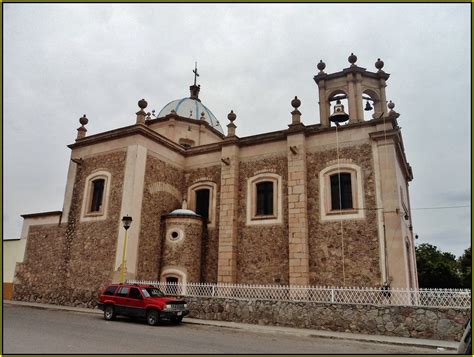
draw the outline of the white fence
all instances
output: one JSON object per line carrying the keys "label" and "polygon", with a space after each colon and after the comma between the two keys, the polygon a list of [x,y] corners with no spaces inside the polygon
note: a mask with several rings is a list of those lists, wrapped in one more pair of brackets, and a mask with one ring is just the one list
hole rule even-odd
{"label": "white fence", "polygon": [[411,306],[460,308],[471,309],[471,290],[457,289],[397,289],[369,288],[327,287],[297,286],[263,285],[219,284],[197,283],[168,283],[155,281],[129,280],[128,283],[135,284],[147,284],[156,286],[166,294],[171,295],[195,297],[214,297],[219,298],[256,299],[329,303],[358,304]]}

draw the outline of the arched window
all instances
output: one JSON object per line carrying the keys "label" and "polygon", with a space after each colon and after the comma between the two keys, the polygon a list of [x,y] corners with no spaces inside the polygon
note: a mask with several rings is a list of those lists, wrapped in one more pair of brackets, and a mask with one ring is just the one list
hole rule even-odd
{"label": "arched window", "polygon": [[95,171],[86,178],[85,183],[83,200],[81,214],[81,221],[91,221],[107,219],[107,210],[109,198],[111,178],[111,174],[106,171]]}
{"label": "arched window", "polygon": [[261,173],[248,179],[247,192],[247,225],[270,224],[282,224],[282,189],[281,176],[273,173]]}
{"label": "arched window", "polygon": [[100,212],[101,208],[102,208],[103,198],[105,183],[105,179],[101,178],[92,181],[92,196],[91,203],[90,212]]}
{"label": "arched window", "polygon": [[189,208],[195,212],[203,217],[207,218],[208,226],[209,228],[215,227],[216,221],[216,204],[217,186],[214,182],[210,181],[206,181],[202,180],[194,184],[188,188],[188,202]]}
{"label": "arched window", "polygon": [[354,164],[348,159],[342,159],[339,163],[335,163],[323,169],[319,174],[320,188],[320,216],[322,221],[353,219],[360,219],[365,217],[363,194],[362,170],[358,165]]}
{"label": "arched window", "polygon": [[209,219],[210,207],[210,189],[208,188],[203,188],[195,191],[195,202],[196,202],[195,206],[196,206],[195,212],[201,216],[207,219]]}
{"label": "arched window", "polygon": [[340,173],[334,174],[330,176],[331,192],[331,206],[332,210],[350,209],[354,208],[353,205],[352,194],[351,173],[343,172],[345,173]]}
{"label": "arched window", "polygon": [[264,181],[256,184],[256,193],[257,197],[256,204],[256,216],[266,216],[274,214],[274,206],[273,208],[274,202],[273,197],[274,187],[274,183],[271,181]]}

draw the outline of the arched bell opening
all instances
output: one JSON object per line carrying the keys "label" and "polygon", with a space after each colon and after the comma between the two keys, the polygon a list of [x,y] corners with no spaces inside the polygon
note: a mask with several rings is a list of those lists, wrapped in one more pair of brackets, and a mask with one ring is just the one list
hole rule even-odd
{"label": "arched bell opening", "polygon": [[374,90],[366,89],[362,94],[362,106],[364,109],[363,113],[364,117],[364,121],[373,120],[371,119],[376,119],[382,116],[383,112],[382,105],[381,106],[380,96]]}
{"label": "arched bell opening", "polygon": [[338,90],[331,93],[328,97],[329,121],[329,125],[333,127],[337,125],[344,125],[348,123],[349,119],[349,108],[348,97],[346,93],[342,90]]}

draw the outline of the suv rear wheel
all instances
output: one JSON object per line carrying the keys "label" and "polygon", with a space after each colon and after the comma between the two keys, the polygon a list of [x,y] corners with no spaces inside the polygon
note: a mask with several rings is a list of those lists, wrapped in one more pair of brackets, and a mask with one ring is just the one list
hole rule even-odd
{"label": "suv rear wheel", "polygon": [[110,321],[115,319],[116,315],[114,307],[111,305],[107,305],[104,310],[104,319]]}
{"label": "suv rear wheel", "polygon": [[152,326],[158,325],[159,321],[159,312],[156,310],[149,310],[146,317],[147,319],[147,323]]}

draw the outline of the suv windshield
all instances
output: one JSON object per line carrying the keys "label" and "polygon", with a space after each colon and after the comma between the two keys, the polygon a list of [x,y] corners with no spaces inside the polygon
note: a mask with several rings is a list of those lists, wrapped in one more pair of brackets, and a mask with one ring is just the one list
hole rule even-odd
{"label": "suv windshield", "polygon": [[145,297],[163,297],[164,295],[164,293],[158,289],[156,288],[141,288],[142,292]]}

